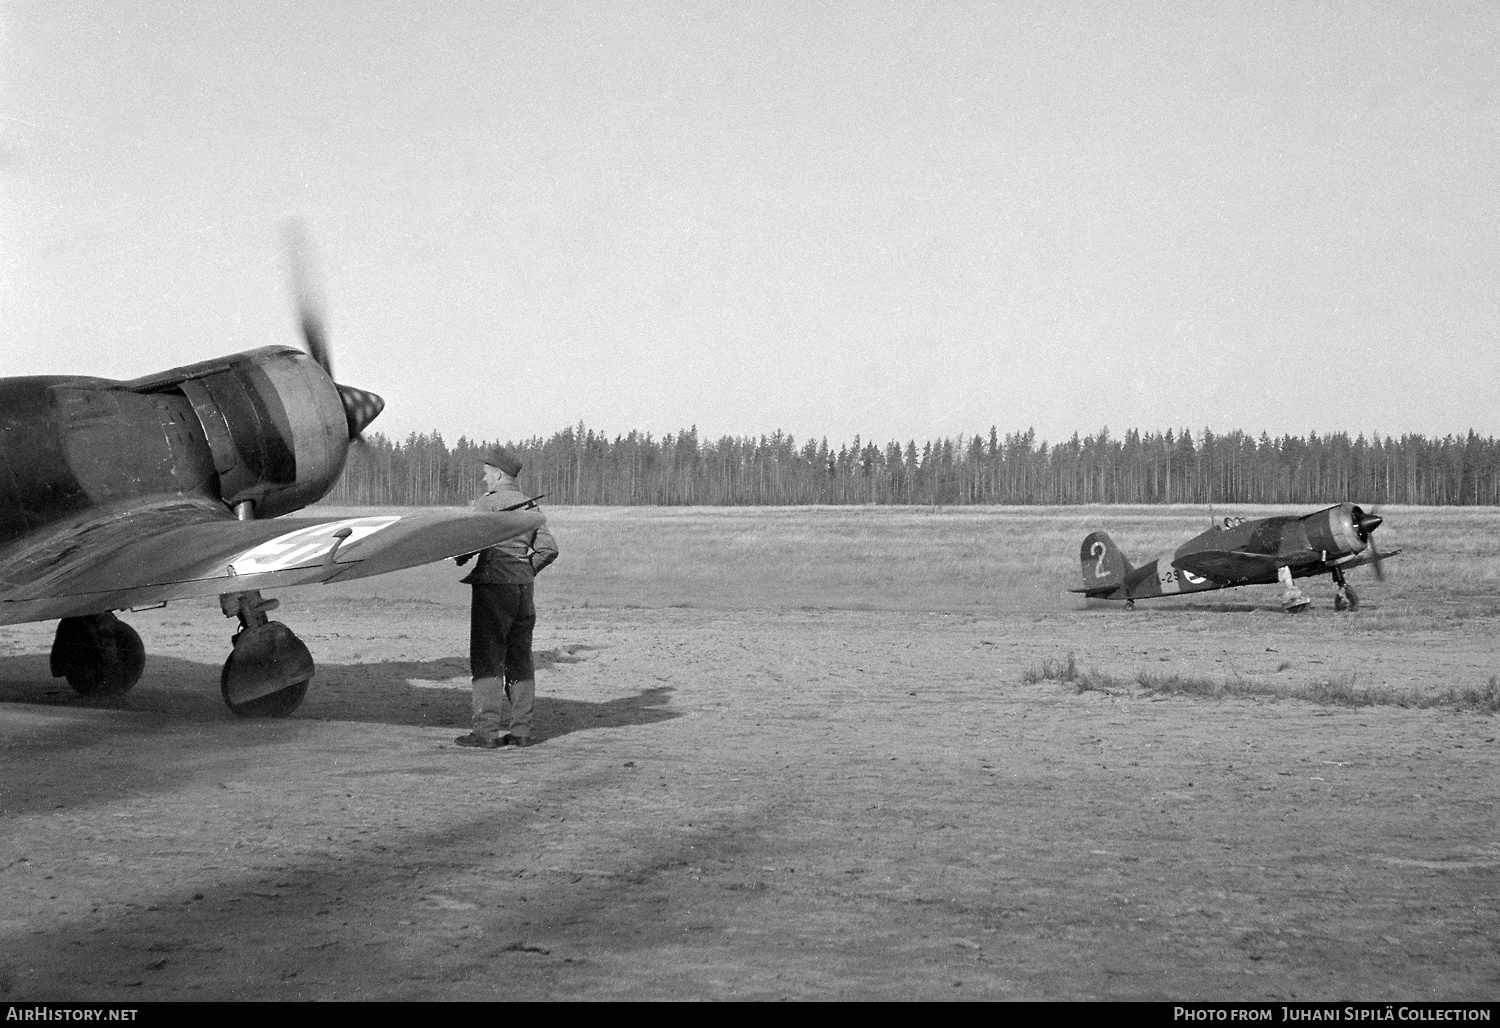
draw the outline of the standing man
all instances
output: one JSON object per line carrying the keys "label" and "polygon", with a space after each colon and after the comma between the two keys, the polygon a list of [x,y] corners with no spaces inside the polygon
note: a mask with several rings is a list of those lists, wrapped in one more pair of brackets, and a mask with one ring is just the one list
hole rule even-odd
{"label": "standing man", "polygon": [[[473,681],[473,717],[471,733],[455,740],[459,746],[486,748],[531,745],[535,684],[531,645],[535,618],[533,577],[558,556],[556,543],[544,522],[533,532],[479,551],[476,567],[462,581],[472,586],[470,644],[471,670]],[[505,448],[494,448],[483,456],[484,483],[488,491],[471,505],[480,511],[499,511],[527,503],[516,482],[523,462]],[[475,554],[454,558],[461,567]]]}

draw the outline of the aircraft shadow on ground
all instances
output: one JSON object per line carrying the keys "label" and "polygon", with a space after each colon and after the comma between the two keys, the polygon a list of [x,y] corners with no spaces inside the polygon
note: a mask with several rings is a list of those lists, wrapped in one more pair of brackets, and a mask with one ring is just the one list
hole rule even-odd
{"label": "aircraft shadow on ground", "polygon": [[[397,915],[394,896],[445,886],[425,880],[413,891],[412,874],[431,854],[503,850],[510,834],[523,830],[534,813],[519,805],[506,817],[440,829],[413,839],[396,832],[387,840],[403,854],[394,862],[379,848],[341,846],[336,854],[277,855],[277,868],[251,867],[225,878],[210,868],[134,897],[124,907],[52,921],[44,934],[0,933],[0,999],[20,987],[41,996],[108,996],[137,985],[153,997],[327,995],[343,981],[377,994],[444,993],[436,975],[414,971],[399,959],[401,930],[384,923],[391,915],[417,919],[434,932],[448,927],[409,895]],[[0,658],[0,706],[49,708],[57,713],[0,740],[0,756],[35,769],[34,779],[8,791],[0,808],[5,818],[165,792],[202,777],[206,759],[221,779],[265,765],[267,748],[285,745],[312,721],[343,719],[434,728],[436,716],[468,723],[469,692],[451,682],[468,664],[461,658],[321,666],[305,706],[270,732],[252,730],[220,704],[217,666],[169,657],[154,657],[138,687],[122,697],[84,698],[52,676],[45,653]],[[494,939],[469,957],[491,963],[536,957],[511,951],[543,924],[577,924],[571,935],[637,930],[637,889],[657,890],[660,871],[699,858],[708,832],[684,838],[675,833],[638,875],[604,878],[580,896],[575,875],[548,872],[528,907],[477,909],[464,917],[480,919]],[[539,696],[537,721],[544,739],[586,729],[645,725],[681,716],[667,707],[672,689],[659,687],[598,703]],[[302,921],[327,915],[317,947],[281,954],[281,925],[292,915]],[[94,760],[109,772],[51,779],[50,761]],[[193,727],[144,763],[121,753],[152,746],[154,738],[185,724]],[[547,809],[567,806],[568,793],[613,779],[583,777],[544,795]],[[622,935],[625,946],[651,946],[661,941],[655,933]],[[729,825],[719,845],[740,847],[744,826]],[[411,679],[450,683],[442,688],[412,686]],[[176,985],[151,987],[157,974]],[[355,923],[352,935],[335,914]],[[749,834],[765,831],[760,816]],[[111,711],[133,715],[109,721]]]}
{"label": "aircraft shadow on ground", "polygon": [[[1135,616],[1140,614],[1178,616],[1209,613],[1283,613],[1278,603],[1258,603],[1247,601],[1190,602],[1176,601],[1169,598],[1161,601],[1138,601],[1135,609],[1126,610],[1119,601],[1085,600],[1079,609],[1094,612],[1114,612],[1122,616]],[[1332,601],[1314,597],[1308,613],[1321,611],[1333,614]]]}
{"label": "aircraft shadow on ground", "polygon": [[[428,661],[389,661],[354,664],[319,664],[306,701],[288,720],[330,720],[417,727],[467,727],[472,716],[466,657],[452,657]],[[31,704],[45,707],[120,711],[151,715],[153,726],[182,723],[243,723],[224,706],[219,691],[220,667],[161,655],[150,657],[143,679],[129,692],[118,696],[80,697],[61,679],[52,678],[47,654],[31,654],[0,658],[0,704]],[[606,701],[592,702],[548,696],[546,668],[560,660],[550,651],[538,654],[537,666],[545,671],[539,682],[534,721],[536,738],[544,740],[587,729],[630,727],[657,723],[682,716],[669,707],[672,687],[654,687]],[[95,737],[101,730],[96,722],[86,730]]]}
{"label": "aircraft shadow on ground", "polygon": [[1113,612],[1122,616],[1132,616],[1140,614],[1171,614],[1178,615],[1202,613],[1245,613],[1273,609],[1264,605],[1247,602],[1190,603],[1174,602],[1170,600],[1161,603],[1143,602],[1138,601],[1134,609],[1126,609],[1120,601],[1085,599],[1079,609],[1091,612]]}
{"label": "aircraft shadow on ground", "polygon": [[[593,877],[580,888],[580,876],[565,869],[538,869],[529,904],[475,903],[461,918],[484,929],[479,936],[454,934],[452,920],[431,902],[446,899],[454,854],[469,866],[509,866],[494,856],[541,815],[519,805],[505,816],[411,835],[395,833],[384,839],[392,848],[342,844],[337,853],[277,855],[275,867],[255,866],[227,876],[207,868],[134,897],[122,907],[71,918],[52,918],[45,932],[0,933],[0,1000],[21,987],[39,999],[114,998],[122,988],[141,987],[145,999],[388,998],[471,998],[488,994],[487,980],[503,986],[505,973],[535,973],[538,965],[552,975],[590,949],[623,952],[680,946],[682,926],[670,919],[641,921],[642,904],[664,910],[674,869],[708,861],[762,865],[767,810],[693,833],[664,832],[616,874]],[[405,933],[418,930],[437,937],[454,936],[453,968],[413,966],[402,954]],[[543,810],[567,806],[565,792],[609,782],[577,778],[541,797]],[[448,854],[450,862],[428,871],[424,854]],[[763,885],[746,884],[743,902],[753,903]],[[287,938],[317,943],[287,950]],[[535,947],[529,940],[540,936],[546,947]]]}

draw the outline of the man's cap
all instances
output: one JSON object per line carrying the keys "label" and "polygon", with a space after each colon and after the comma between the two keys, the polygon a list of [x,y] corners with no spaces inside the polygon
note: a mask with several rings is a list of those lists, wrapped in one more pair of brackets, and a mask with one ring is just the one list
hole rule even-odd
{"label": "man's cap", "polygon": [[518,457],[505,447],[495,447],[485,452],[482,458],[484,464],[495,467],[513,477],[519,476],[524,463]]}

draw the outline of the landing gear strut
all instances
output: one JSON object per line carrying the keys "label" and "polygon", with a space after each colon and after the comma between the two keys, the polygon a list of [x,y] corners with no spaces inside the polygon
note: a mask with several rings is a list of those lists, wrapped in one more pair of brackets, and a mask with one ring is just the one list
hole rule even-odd
{"label": "landing gear strut", "polygon": [[1334,607],[1336,611],[1342,611],[1346,609],[1353,611],[1358,609],[1359,599],[1352,587],[1348,585],[1341,569],[1334,567],[1330,573],[1336,588],[1334,600]]}
{"label": "landing gear strut", "polygon": [[145,656],[143,643],[136,632],[111,612],[93,615],[62,618],[58,625],[50,657],[51,672],[54,677],[64,677],[75,691],[84,696],[123,694],[136,684],[144,670]]}
{"label": "landing gear strut", "polygon": [[1307,608],[1310,604],[1309,598],[1293,584],[1292,573],[1289,566],[1278,567],[1277,578],[1282,587],[1281,602],[1284,612],[1291,614],[1299,613]]}
{"label": "landing gear strut", "polygon": [[303,702],[315,666],[307,647],[282,623],[268,620],[266,613],[279,607],[279,600],[262,598],[258,590],[221,595],[221,608],[226,617],[237,617],[241,627],[234,635],[232,652],[226,661],[221,676],[221,694],[232,712],[243,717],[286,717]]}

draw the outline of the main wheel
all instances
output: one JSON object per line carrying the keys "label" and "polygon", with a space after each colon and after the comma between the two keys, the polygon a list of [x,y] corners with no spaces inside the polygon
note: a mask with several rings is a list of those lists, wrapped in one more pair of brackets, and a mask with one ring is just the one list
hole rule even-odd
{"label": "main wheel", "polygon": [[298,708],[305,698],[310,680],[305,680],[281,690],[255,699],[237,703],[225,696],[225,702],[236,716],[249,718],[283,718],[288,716]]}
{"label": "main wheel", "polygon": [[1345,591],[1347,596],[1348,607],[1352,611],[1357,610],[1360,604],[1359,597],[1352,587],[1346,587]]}
{"label": "main wheel", "polygon": [[53,677],[64,677],[75,691],[84,696],[123,694],[138,682],[143,672],[145,661],[144,647],[138,633],[111,613],[65,618],[59,622],[50,658]]}
{"label": "main wheel", "polygon": [[235,638],[234,647],[221,672],[221,693],[226,704],[235,715],[246,717],[286,717],[302,703],[315,668],[311,655],[304,644],[282,623],[271,621],[264,624],[243,629]]}

